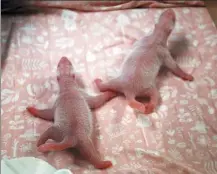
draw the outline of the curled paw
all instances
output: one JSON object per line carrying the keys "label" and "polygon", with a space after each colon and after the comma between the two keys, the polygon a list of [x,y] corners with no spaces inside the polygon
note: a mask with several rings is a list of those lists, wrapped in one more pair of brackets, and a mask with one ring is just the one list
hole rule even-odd
{"label": "curled paw", "polygon": [[144,109],[145,107],[144,111],[144,114],[150,114],[154,112],[155,106],[151,103],[146,103],[148,104],[144,104]]}
{"label": "curled paw", "polygon": [[118,94],[116,92],[108,91],[106,92],[105,92],[108,97],[111,98],[116,97]]}
{"label": "curled paw", "polygon": [[106,169],[112,167],[112,162],[110,161],[103,161],[101,162],[93,167],[96,167],[94,168],[101,169]]}
{"label": "curled paw", "polygon": [[187,75],[181,78],[184,80],[187,81],[193,81],[194,79],[195,78],[191,75]]}
{"label": "curled paw", "polygon": [[130,107],[139,111],[143,113],[145,113],[146,109],[144,104],[138,102],[132,101],[130,101],[129,104]]}
{"label": "curled paw", "polygon": [[27,107],[26,110],[31,114],[36,117],[37,117],[37,109],[34,107]]}
{"label": "curled paw", "polygon": [[70,147],[69,146],[68,144],[59,144],[47,143],[42,145],[41,144],[38,148],[38,151],[41,152],[55,151],[59,151],[64,150]]}
{"label": "curled paw", "polygon": [[42,144],[44,145],[40,145],[37,149],[39,152],[43,153],[55,150],[53,149],[48,146],[46,145],[48,144]]}

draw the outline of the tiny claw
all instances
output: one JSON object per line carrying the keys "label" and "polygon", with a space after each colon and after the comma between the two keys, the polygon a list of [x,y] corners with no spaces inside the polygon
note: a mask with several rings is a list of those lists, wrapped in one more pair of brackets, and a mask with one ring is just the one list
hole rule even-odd
{"label": "tiny claw", "polygon": [[106,169],[112,167],[112,162],[110,161],[105,161],[101,162],[101,163],[94,166],[95,168],[100,169]]}
{"label": "tiny claw", "polygon": [[36,117],[37,117],[37,109],[34,107],[27,107],[26,110],[31,114]]}

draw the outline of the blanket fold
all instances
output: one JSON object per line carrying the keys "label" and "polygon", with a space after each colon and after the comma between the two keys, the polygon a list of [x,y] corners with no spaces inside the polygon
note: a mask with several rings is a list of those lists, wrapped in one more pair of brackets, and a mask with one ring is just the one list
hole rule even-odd
{"label": "blanket fold", "polygon": [[199,0],[195,1],[173,0],[174,1],[168,0],[153,0],[133,1],[129,0],[115,1],[66,1],[43,1],[39,0],[27,1],[20,1],[23,2],[18,4],[13,3],[9,3],[9,1],[7,0],[3,0],[2,5],[2,9],[0,9],[4,12],[9,11],[17,11],[26,9],[31,8],[55,8],[68,9],[80,11],[105,11],[120,10],[136,8],[164,8],[185,7],[203,7],[204,5],[204,1]]}

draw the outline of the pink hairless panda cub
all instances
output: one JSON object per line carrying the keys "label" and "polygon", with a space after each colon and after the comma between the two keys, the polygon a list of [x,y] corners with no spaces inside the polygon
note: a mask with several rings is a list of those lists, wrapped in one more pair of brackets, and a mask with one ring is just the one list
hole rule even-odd
{"label": "pink hairless panda cub", "polygon": [[[41,118],[46,120],[53,121],[54,119],[54,124],[45,131],[40,137],[37,144],[38,149],[40,152],[55,151],[63,150],[69,148],[76,147],[84,157],[86,157],[95,168],[102,169],[110,168],[113,164],[109,161],[104,161],[100,159],[100,155],[94,146],[91,139],[93,131],[92,114],[91,109],[97,108],[101,106],[109,100],[116,96],[116,94],[112,92],[106,92],[99,94],[95,96],[91,96],[86,93],[77,85],[76,80],[76,75],[72,71],[72,64],[66,57],[62,57],[58,64],[57,68],[59,73],[57,78],[60,89],[59,97],[53,107],[53,108],[41,110],[37,109],[34,107],[27,107],[27,109],[33,116]],[[53,142],[47,143],[45,142],[49,139],[55,140]]]}
{"label": "pink hairless panda cub", "polygon": [[[133,108],[138,110],[146,114],[153,113],[159,101],[159,92],[157,88],[155,82],[161,66],[165,66],[171,70],[175,75],[185,80],[191,81],[193,80],[193,76],[184,72],[177,64],[173,59],[167,47],[167,41],[170,34],[174,27],[175,23],[175,15],[174,10],[170,9],[163,12],[160,17],[158,22],[155,26],[155,28],[153,32],[150,36],[144,37],[136,42],[132,51],[129,55],[127,55],[122,65],[121,73],[116,77],[108,81],[104,82],[100,79],[95,79],[95,83],[99,90],[102,92],[110,90],[123,93],[128,101],[129,105]],[[147,103],[143,103],[139,102],[134,98],[139,97],[149,97],[151,100]]]}

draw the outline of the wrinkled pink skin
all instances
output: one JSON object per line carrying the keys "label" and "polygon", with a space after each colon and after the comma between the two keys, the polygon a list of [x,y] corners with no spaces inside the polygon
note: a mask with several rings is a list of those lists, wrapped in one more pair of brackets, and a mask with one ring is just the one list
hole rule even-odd
{"label": "wrinkled pink skin", "polygon": [[[58,65],[58,72],[59,74],[57,78],[60,89],[59,97],[56,102],[53,108],[41,110],[37,109],[33,107],[28,107],[27,109],[33,116],[42,118],[46,120],[53,121],[54,119],[54,124],[45,131],[40,137],[37,144],[38,149],[40,152],[44,152],[62,150],[69,148],[75,147],[79,149],[81,154],[89,160],[96,168],[100,169],[104,169],[112,166],[112,163],[109,161],[102,161],[99,154],[93,144],[91,139],[93,131],[92,118],[92,114],[90,109],[94,109],[100,107],[109,100],[116,96],[116,94],[112,92],[105,92],[95,96],[91,96],[84,92],[76,83],[75,74],[71,73],[72,68],[72,64],[66,57],[62,57]],[[49,139],[55,140],[50,143],[45,143]]]}
{"label": "wrinkled pink skin", "polygon": [[[120,74],[116,77],[104,83],[101,79],[95,79],[95,83],[98,88],[102,93],[108,90],[123,93],[126,97],[130,106],[135,109],[139,110],[145,114],[149,114],[153,112],[157,106],[159,101],[159,92],[156,87],[156,78],[162,65],[165,66],[174,74],[184,80],[193,81],[193,76],[184,72],[177,64],[172,57],[167,47],[167,42],[168,38],[174,27],[175,23],[175,15],[174,10],[170,9],[163,12],[160,17],[158,22],[155,26],[153,33],[149,36],[142,38],[136,42],[132,51],[125,59],[122,65],[122,70]],[[143,103],[139,102],[135,99],[137,97],[149,97],[150,101],[147,103]]]}

